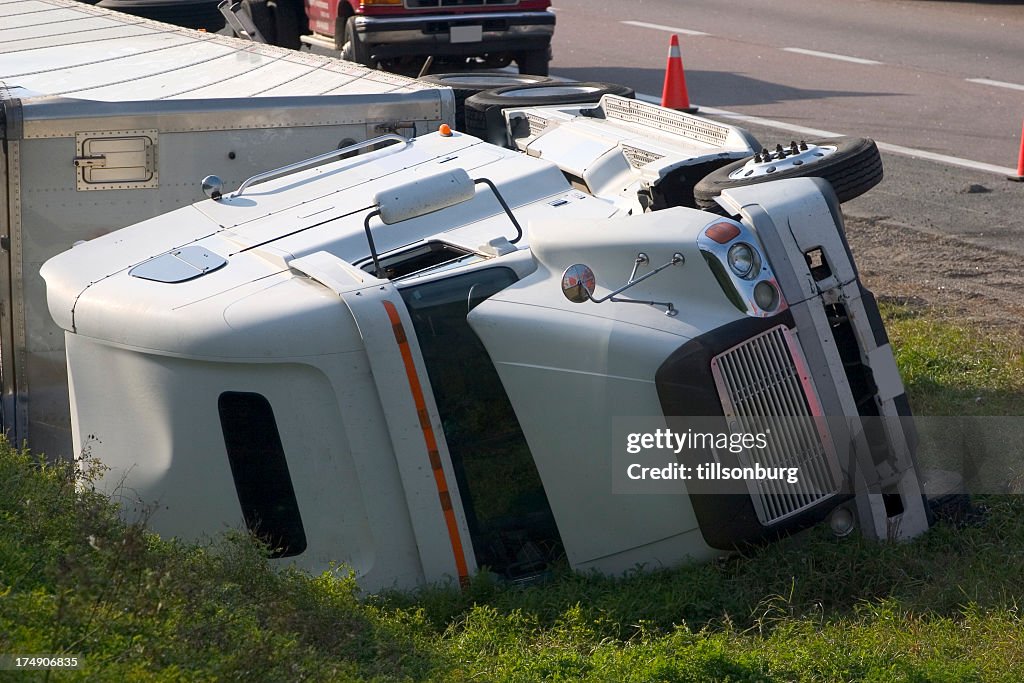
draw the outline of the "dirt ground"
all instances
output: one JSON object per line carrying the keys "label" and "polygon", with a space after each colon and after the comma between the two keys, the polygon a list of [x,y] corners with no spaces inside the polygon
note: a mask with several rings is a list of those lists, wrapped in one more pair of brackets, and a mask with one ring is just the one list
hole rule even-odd
{"label": "dirt ground", "polygon": [[858,216],[846,216],[847,235],[864,283],[883,301],[894,301],[915,306],[924,306],[944,318],[1003,330],[1020,329],[1024,317],[1024,259],[1018,254],[1001,251],[956,237],[883,219]]}

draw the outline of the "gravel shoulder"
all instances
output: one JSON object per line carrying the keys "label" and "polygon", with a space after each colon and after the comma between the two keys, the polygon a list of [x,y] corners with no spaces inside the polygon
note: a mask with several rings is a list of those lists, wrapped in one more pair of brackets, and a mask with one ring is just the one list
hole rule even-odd
{"label": "gravel shoulder", "polygon": [[1024,331],[1021,324],[1024,317],[1024,271],[1020,255],[963,239],[877,217],[848,216],[846,220],[847,235],[864,283],[883,301],[892,301],[925,308],[942,318],[969,325]]}
{"label": "gravel shoulder", "polygon": [[1003,176],[944,165],[939,163],[883,153],[885,178],[879,186],[844,205],[849,240],[865,283],[880,296],[929,307],[931,313],[962,323],[1024,333],[1024,197],[1024,183],[1009,181]]}

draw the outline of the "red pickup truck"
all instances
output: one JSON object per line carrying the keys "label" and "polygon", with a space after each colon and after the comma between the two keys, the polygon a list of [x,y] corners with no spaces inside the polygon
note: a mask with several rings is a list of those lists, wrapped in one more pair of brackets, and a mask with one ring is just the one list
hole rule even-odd
{"label": "red pickup truck", "polygon": [[470,62],[488,68],[504,67],[515,61],[521,73],[547,76],[556,15],[549,10],[550,0],[243,0],[256,26],[269,42],[288,47],[299,47],[300,42],[341,53],[342,58],[369,66],[383,65],[391,69],[405,62],[418,69],[428,55],[439,65],[456,66]]}

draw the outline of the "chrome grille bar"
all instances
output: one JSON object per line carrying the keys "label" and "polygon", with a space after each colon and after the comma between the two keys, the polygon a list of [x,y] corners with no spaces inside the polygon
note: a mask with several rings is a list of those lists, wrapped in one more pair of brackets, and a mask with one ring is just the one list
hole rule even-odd
{"label": "chrome grille bar", "polygon": [[455,7],[453,8],[479,6],[514,5],[518,4],[518,0],[406,0],[405,5],[408,9],[442,8]]}
{"label": "chrome grille bar", "polygon": [[750,479],[746,480],[760,522],[767,526],[799,513],[838,492],[840,476],[837,458],[825,425],[813,407],[820,405],[806,369],[806,362],[792,331],[781,324],[714,357],[711,364],[718,392],[732,432],[753,434],[768,433],[767,448],[740,453],[741,465],[771,468],[798,468],[798,483],[790,484],[784,479]]}

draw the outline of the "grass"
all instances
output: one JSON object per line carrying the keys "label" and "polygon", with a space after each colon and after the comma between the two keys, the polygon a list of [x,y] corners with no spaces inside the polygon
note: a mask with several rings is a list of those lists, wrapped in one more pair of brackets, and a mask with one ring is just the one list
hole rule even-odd
{"label": "grass", "polygon": [[[837,541],[823,528],[707,565],[642,572],[615,578],[577,575],[558,567],[548,582],[529,586],[506,585],[483,573],[465,590],[436,585],[411,593],[360,594],[354,580],[343,570],[312,576],[271,567],[258,544],[238,533],[204,546],[165,541],[145,532],[144,519],[123,523],[111,503],[70,470],[0,443],[0,654],[83,654],[85,669],[50,674],[50,680],[127,681],[251,680],[255,681],[1024,681],[1024,500],[1019,496],[988,496],[985,524],[960,528],[941,524],[910,544],[875,544],[855,536]],[[889,326],[915,406],[958,411],[981,394],[988,410],[1016,411],[1024,386],[1020,344],[1009,338],[988,336],[903,309],[886,308]],[[0,671],[0,680],[31,680],[33,674]]]}
{"label": "grass", "polygon": [[979,328],[940,318],[929,309],[904,305],[882,304],[882,311],[905,385],[913,400],[915,414],[926,416],[979,416],[1020,415],[1024,407],[1024,339],[1017,330],[1010,331]]}

